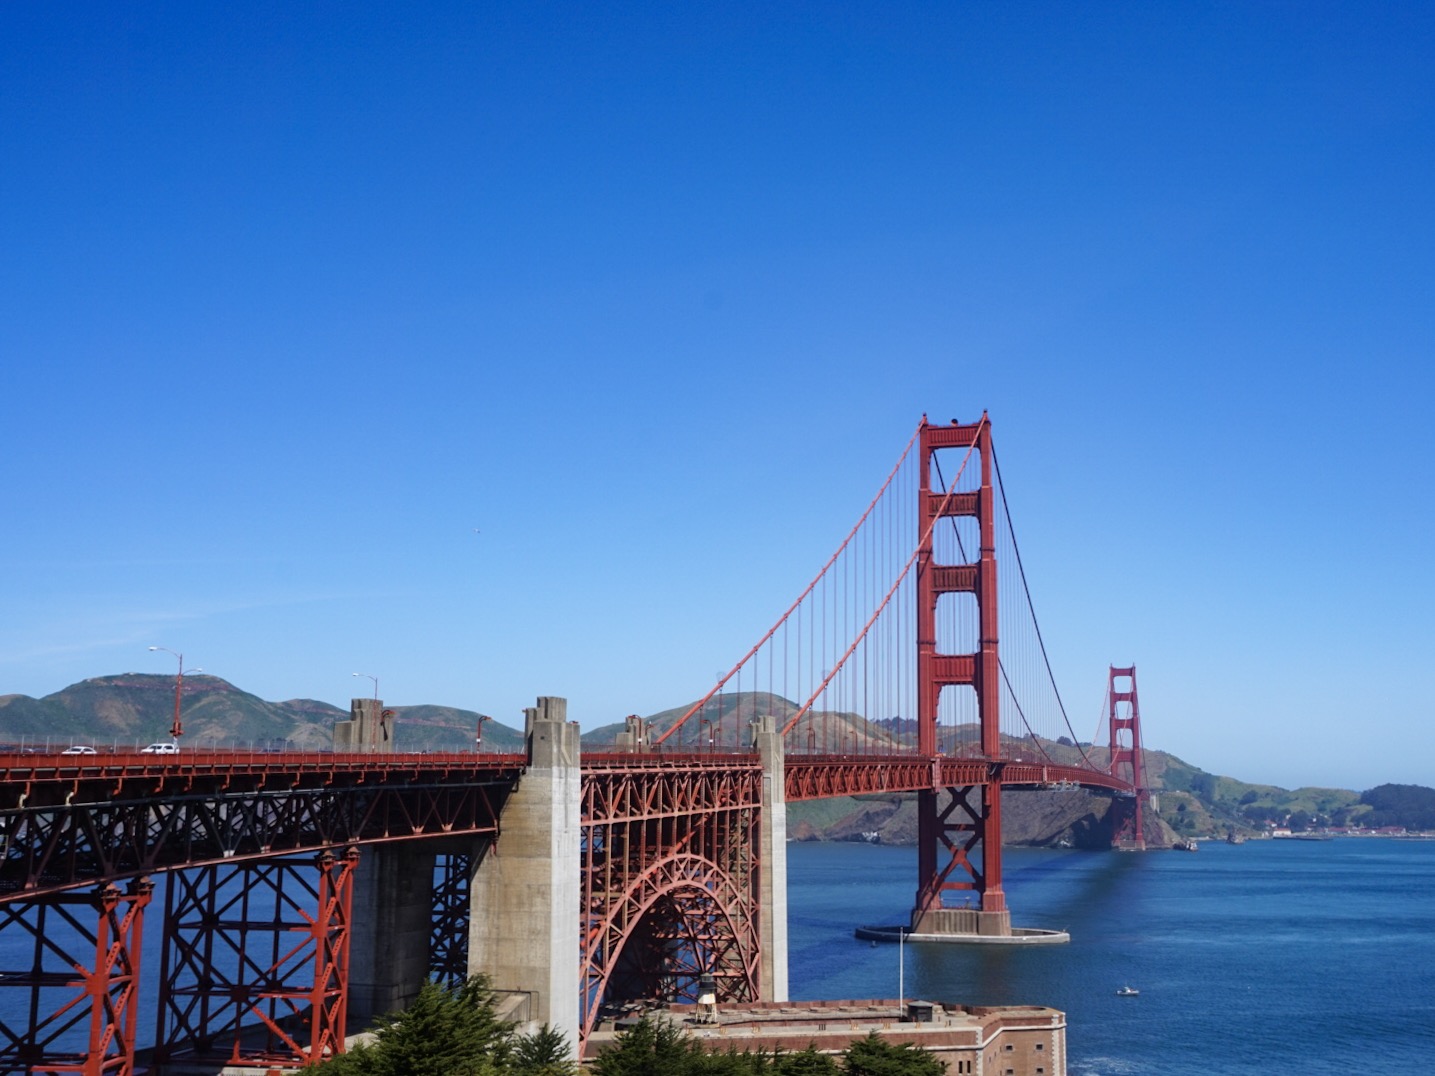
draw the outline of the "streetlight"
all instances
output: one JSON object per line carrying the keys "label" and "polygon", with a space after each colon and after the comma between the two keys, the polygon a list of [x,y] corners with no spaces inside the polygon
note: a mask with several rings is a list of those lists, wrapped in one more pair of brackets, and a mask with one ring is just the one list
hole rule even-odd
{"label": "streetlight", "polygon": [[484,723],[493,719],[488,715],[479,714],[477,719],[476,740],[476,752],[481,752],[482,738],[482,732]]}
{"label": "streetlight", "polygon": [[711,752],[713,744],[713,724],[711,720],[707,718],[701,718],[699,723],[700,727],[700,740],[699,747],[701,750],[702,742],[705,736],[709,752]]}
{"label": "streetlight", "polygon": [[906,930],[899,922],[898,930],[899,974],[899,1011],[905,1007],[904,959],[904,941]]}
{"label": "streetlight", "polygon": [[373,683],[373,697],[376,702],[378,699],[378,677],[365,673],[356,672],[352,674],[355,677],[369,678]]}
{"label": "streetlight", "polygon": [[183,677],[187,673],[198,673],[204,671],[200,668],[185,669],[183,655],[168,648],[159,646],[151,646],[147,648],[152,652],[161,651],[168,653],[177,658],[177,671],[175,688],[174,712],[171,730],[172,740],[177,741],[182,734],[181,713],[181,701]]}

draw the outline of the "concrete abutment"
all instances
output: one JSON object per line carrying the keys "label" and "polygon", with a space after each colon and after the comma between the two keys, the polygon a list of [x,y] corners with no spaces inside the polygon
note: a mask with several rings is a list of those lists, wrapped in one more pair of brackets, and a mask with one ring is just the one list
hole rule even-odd
{"label": "concrete abutment", "polygon": [[471,883],[469,972],[486,974],[496,992],[527,995],[527,1020],[534,1028],[547,1023],[563,1033],[576,1053],[580,1035],[581,769],[578,725],[566,721],[566,699],[539,697],[536,706],[525,711],[529,766],[503,808],[500,839],[478,863]]}

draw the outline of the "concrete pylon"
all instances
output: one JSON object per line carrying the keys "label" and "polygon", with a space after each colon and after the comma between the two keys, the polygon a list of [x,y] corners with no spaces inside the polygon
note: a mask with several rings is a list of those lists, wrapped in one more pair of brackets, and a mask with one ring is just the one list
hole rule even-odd
{"label": "concrete pylon", "polygon": [[760,827],[760,908],[759,941],[761,947],[759,991],[763,1001],[788,1001],[788,943],[785,772],[783,740],[772,715],[763,715],[752,723],[753,738],[762,766],[762,791]]}
{"label": "concrete pylon", "polygon": [[375,1016],[404,1008],[414,999],[428,977],[435,850],[431,842],[393,842],[365,847],[355,876],[352,898],[348,1013],[355,1029],[365,1028]]}
{"label": "concrete pylon", "polygon": [[346,721],[336,721],[333,730],[333,744],[335,752],[390,753],[394,751],[393,713],[384,709],[382,700],[370,698],[356,698],[351,700],[350,718]]}
{"label": "concrete pylon", "polygon": [[630,715],[625,720],[625,727],[623,731],[618,733],[616,739],[616,745],[619,751],[644,752],[651,750],[650,726],[647,721],[635,715]]}
{"label": "concrete pylon", "polygon": [[536,707],[524,710],[529,765],[503,809],[498,840],[476,868],[471,885],[469,972],[486,974],[496,992],[527,995],[527,1013],[516,1013],[531,1029],[547,1023],[565,1034],[576,1058],[580,1029],[581,770],[578,725],[566,722],[566,699],[539,697]]}

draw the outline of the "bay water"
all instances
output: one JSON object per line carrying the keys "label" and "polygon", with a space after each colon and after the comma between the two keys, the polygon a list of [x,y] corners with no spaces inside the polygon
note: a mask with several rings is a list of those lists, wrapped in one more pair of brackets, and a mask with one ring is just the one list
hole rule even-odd
{"label": "bay water", "polygon": [[[980,946],[916,943],[902,947],[906,998],[974,1004],[1041,1004],[1067,1012],[1069,1071],[1073,1076],[1209,1076],[1216,1073],[1315,1074],[1362,1072],[1435,1073],[1435,841],[1351,838],[1327,841],[1263,840],[1237,845],[1207,842],[1195,853],[1164,851],[1133,853],[1006,849],[1004,882],[1015,925],[1066,929],[1071,943],[1051,946]],[[790,843],[788,849],[791,996],[795,999],[898,997],[898,947],[853,939],[854,925],[904,923],[912,903],[916,876],[915,848],[854,844]],[[1127,984],[1140,992],[1135,998],[1116,995]]]}

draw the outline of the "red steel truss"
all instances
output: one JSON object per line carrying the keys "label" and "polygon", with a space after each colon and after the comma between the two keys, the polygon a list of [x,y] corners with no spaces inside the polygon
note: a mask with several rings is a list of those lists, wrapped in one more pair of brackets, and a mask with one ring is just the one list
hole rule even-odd
{"label": "red steel truss", "polygon": [[84,1076],[130,1076],[135,1070],[135,1038],[143,916],[154,888],[147,879],[135,879],[124,893],[109,883],[91,893],[71,892],[0,904],[0,930],[25,931],[32,943],[28,967],[0,970],[0,987],[26,992],[25,1007],[28,1022],[23,1028],[0,1021],[0,1071],[45,1074],[75,1073]]}
{"label": "red steel truss", "polygon": [[496,831],[500,809],[524,769],[524,756],[472,755],[252,755],[197,752],[163,764],[147,759],[132,766],[121,755],[79,764],[53,756],[0,756],[0,889],[0,899],[59,891],[77,885],[203,864],[326,850],[338,852],[355,843]]}
{"label": "red steel truss", "polygon": [[968,788],[996,782],[1006,788],[1037,789],[1078,786],[1121,794],[1130,791],[1130,783],[1119,776],[1079,767],[1028,761],[1001,760],[991,761],[971,757],[855,756],[789,755],[784,762],[786,802],[888,792],[914,792],[942,788]]}
{"label": "red steel truss", "polygon": [[761,768],[756,756],[630,756],[584,760],[582,813],[583,841],[581,1027],[586,1037],[603,1005],[636,1000],[695,1000],[699,975],[713,975],[719,1000],[758,1000],[761,856],[758,830],[761,805]]}
{"label": "red steel truss", "polygon": [[168,875],[156,1060],[162,1064],[181,1059],[250,1066],[309,1064],[343,1051],[346,1022],[352,881],[360,856],[351,848],[340,858],[327,851],[315,859],[273,858],[231,865],[212,865]]}
{"label": "red steel truss", "polygon": [[[1140,727],[1140,718],[1135,666],[1121,668],[1110,666],[1108,685],[1110,773],[1119,779],[1126,775],[1125,781],[1134,792],[1116,798],[1112,804],[1112,845],[1117,849],[1145,850],[1143,808],[1143,802],[1147,794],[1144,782]],[[1129,690],[1118,690],[1118,681],[1129,684]]]}

